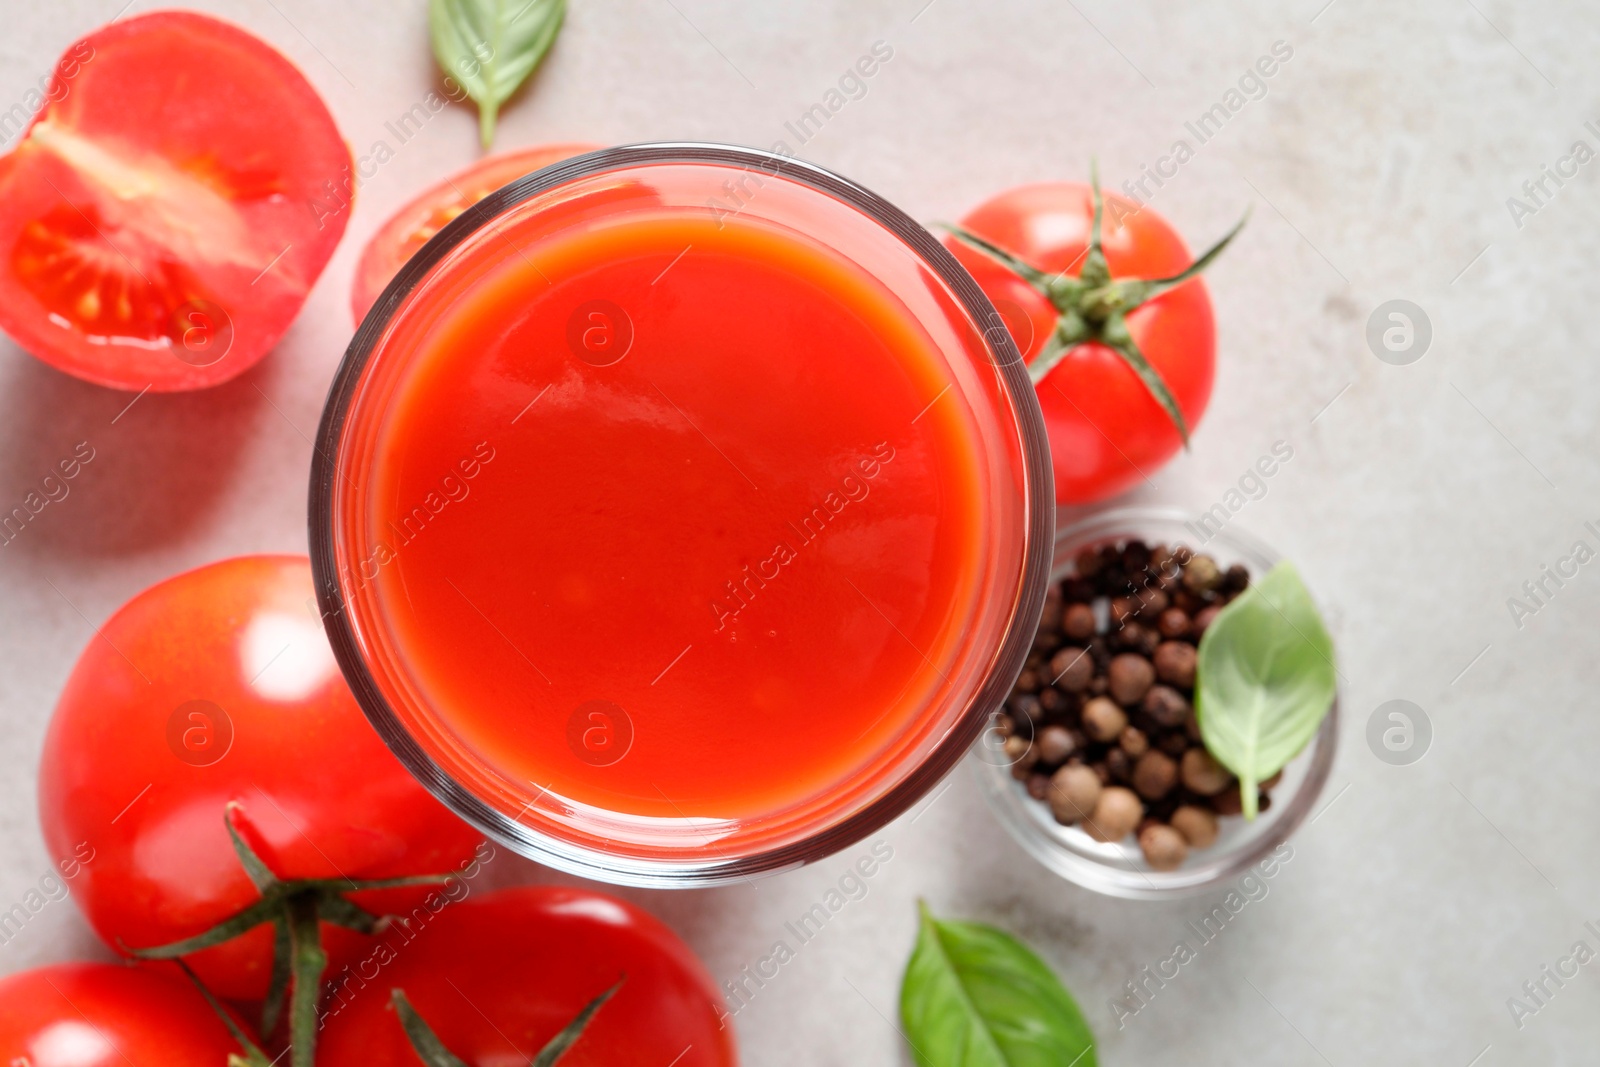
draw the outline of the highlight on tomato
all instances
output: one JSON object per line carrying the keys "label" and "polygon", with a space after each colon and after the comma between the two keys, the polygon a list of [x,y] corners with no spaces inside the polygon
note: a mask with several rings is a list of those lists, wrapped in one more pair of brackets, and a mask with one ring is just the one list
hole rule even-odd
{"label": "highlight on tomato", "polygon": [[118,389],[172,391],[209,387],[237,375],[260,360],[288,330],[346,228],[352,176],[350,153],[323,101],[297,68],[265,42],[230,24],[192,11],[158,11],[113,22],[74,43],[56,64],[40,110],[12,152],[0,158],[0,328],[42,361],[85,380]]}
{"label": "highlight on tomato", "polygon": [[1102,194],[1095,179],[1090,184],[1058,182],[1021,186],[1002,192],[974,209],[949,231],[946,243],[996,306],[1028,364],[1048,430],[1059,504],[1086,504],[1115,495],[1146,479],[1183,447],[1207,408],[1215,374],[1215,329],[1211,302],[1200,274],[1239,232],[1244,220],[1196,260],[1171,224],[1148,206],[1113,193]]}
{"label": "highlight on tomato", "polygon": [[508,183],[559,161],[601,147],[580,142],[536,146],[486,157],[425,190],[394,213],[376,232],[365,247],[355,272],[350,307],[357,326],[402,266],[435,234],[469,207]]}
{"label": "highlight on tomato", "polygon": [[101,939],[126,954],[185,959],[219,997],[264,1002],[261,1032],[270,1039],[282,1018],[316,1005],[321,973],[367,953],[385,917],[459,896],[442,877],[469,878],[492,853],[473,830],[432,797],[390,754],[364,717],[339,671],[316,610],[309,561],[301,556],[249,556],[214,563],[163,581],[136,596],[100,627],[74,667],[49,725],[40,766],[39,802],[46,844],[57,863],[77,859],[72,895]]}
{"label": "highlight on tomato", "polygon": [[0,1063],[30,1067],[126,1067],[130,1064],[169,1067],[226,1067],[232,1055],[245,1058],[252,1048],[237,1040],[232,1027],[208,1002],[203,993],[181,977],[130,967],[99,963],[78,963],[43,967],[0,978]]}
{"label": "highlight on tomato", "polygon": [[[581,1031],[560,1058],[561,1067],[612,1067],[617,1064],[672,1064],[676,1067],[733,1067],[739,1062],[734,1034],[715,983],[687,945],[663,923],[623,900],[577,887],[542,885],[505,889],[449,906],[423,927],[394,933],[365,959],[331,977],[318,1053],[318,1067],[364,1067],[374,1063],[431,1067],[442,1060],[418,1055],[415,1042],[426,1042],[423,1029],[460,1064],[525,1064],[575,1022]],[[410,1025],[408,1012],[427,1024],[425,1029]]]}

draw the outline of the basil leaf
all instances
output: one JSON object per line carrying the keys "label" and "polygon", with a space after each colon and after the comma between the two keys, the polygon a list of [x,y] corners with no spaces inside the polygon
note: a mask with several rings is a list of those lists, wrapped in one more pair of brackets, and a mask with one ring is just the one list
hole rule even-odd
{"label": "basil leaf", "polygon": [[448,76],[455,79],[480,108],[480,137],[485,151],[492,143],[498,109],[534,70],[554,41],[564,19],[567,0],[429,0],[430,27],[435,57]]}
{"label": "basil leaf", "polygon": [[975,923],[934,919],[923,904],[917,943],[906,969],[901,991],[901,1018],[918,1067],[1096,1067],[1092,1034],[1072,997],[1046,965],[1018,940],[995,928]]}
{"label": "basil leaf", "polygon": [[1259,782],[1278,772],[1310,742],[1335,699],[1336,685],[1333,645],[1313,601],[1292,565],[1284,561],[1222,609],[1205,631],[1198,648],[1195,708],[1205,748],[1240,779],[1244,815],[1255,818]]}

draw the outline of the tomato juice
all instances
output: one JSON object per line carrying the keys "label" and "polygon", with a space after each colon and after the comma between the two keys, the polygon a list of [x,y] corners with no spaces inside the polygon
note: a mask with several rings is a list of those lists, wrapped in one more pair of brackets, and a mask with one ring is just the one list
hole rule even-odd
{"label": "tomato juice", "polygon": [[430,762],[475,796],[541,835],[635,857],[716,861],[794,839],[798,825],[838,820],[878,799],[958,726],[992,662],[994,595],[1008,618],[1019,596],[1015,488],[992,454],[1001,421],[971,400],[995,367],[953,363],[951,348],[983,342],[924,292],[911,304],[854,256],[792,217],[797,203],[822,227],[834,209],[804,187],[756,189],[748,213],[711,212],[671,192],[676,168],[658,166],[526,214],[508,213],[449,253],[378,335],[344,440],[334,521],[340,591],[376,690]]}

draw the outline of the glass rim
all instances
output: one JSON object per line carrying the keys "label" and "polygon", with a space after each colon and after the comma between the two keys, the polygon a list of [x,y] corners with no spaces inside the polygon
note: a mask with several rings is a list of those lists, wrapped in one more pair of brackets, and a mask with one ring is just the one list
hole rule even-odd
{"label": "glass rim", "polygon": [[[348,346],[329,390],[313,447],[308,503],[309,547],[318,608],[336,660],[361,709],[388,748],[424,787],[457,815],[511,850],[554,869],[614,884],[660,888],[716,885],[793,868],[836,852],[876,832],[910,808],[958,765],[1011,689],[1031,647],[1050,576],[1055,537],[1054,484],[1046,427],[1027,368],[1000,315],[969,273],[933,234],[884,198],[813,163],[759,149],[703,142],[653,142],[606,148],[574,156],[528,174],[489,194],[442,228],[401,268],[366,314]],[[391,319],[432,270],[460,244],[516,206],[560,186],[612,170],[658,164],[703,164],[759,169],[765,176],[786,178],[833,197],[872,220],[905,245],[944,285],[971,321],[998,376],[1015,418],[1021,477],[1023,555],[1009,622],[999,645],[990,653],[981,684],[953,725],[903,778],[862,807],[802,838],[741,856],[681,861],[618,855],[550,835],[511,817],[465,787],[426,752],[385,698],[357,639],[340,582],[335,534],[341,440],[364,374]]]}

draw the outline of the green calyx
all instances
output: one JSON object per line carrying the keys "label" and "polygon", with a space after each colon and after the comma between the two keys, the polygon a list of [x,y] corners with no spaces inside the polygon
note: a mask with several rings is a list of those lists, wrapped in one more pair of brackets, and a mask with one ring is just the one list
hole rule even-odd
{"label": "green calyx", "polygon": [[[427,1067],[469,1067],[463,1061],[448,1050],[427,1023],[413,1007],[402,990],[394,988],[390,999],[414,1050]],[[530,1060],[530,1067],[551,1067],[576,1042],[600,1008],[616,993],[626,976],[591,1001]]]}
{"label": "green calyx", "polygon": [[1093,215],[1090,244],[1081,258],[1081,273],[1074,278],[1065,271],[1054,275],[1036,268],[1013,253],[973,233],[951,224],[940,225],[955,238],[1001,263],[1051,302],[1058,315],[1054,330],[1028,369],[1035,384],[1047,376],[1074,347],[1089,342],[1099,342],[1117,353],[1125,361],[1172,420],[1187,449],[1190,433],[1184,416],[1164,378],[1139,349],[1126,323],[1127,313],[1196,277],[1209,266],[1245,225],[1249,212],[1220,240],[1181,273],[1162,279],[1113,279],[1102,246],[1102,201],[1096,163],[1091,164]]}
{"label": "green calyx", "polygon": [[175,959],[176,964],[195,986],[241,1047],[242,1052],[229,1054],[227,1067],[272,1067],[272,1060],[244,1032],[231,1015],[182,959]]}
{"label": "green calyx", "polygon": [[[318,1026],[317,1009],[327,957],[321,943],[319,923],[325,921],[368,935],[380,934],[389,924],[388,917],[376,915],[347,899],[346,893],[449,883],[454,875],[430,875],[381,879],[279,879],[244,840],[235,826],[234,815],[244,810],[237,802],[228,804],[223,820],[238,859],[261,895],[260,900],[200,934],[165,945],[145,948],[119,947],[138,959],[175,960],[189,972],[181,957],[222,944],[262,924],[271,923],[275,933],[272,973],[262,1011],[261,1032],[265,1037],[275,1030],[288,1000],[288,1032],[291,1067],[312,1067]],[[247,1053],[229,1067],[264,1067],[253,1058],[261,1054],[228,1020]]]}

